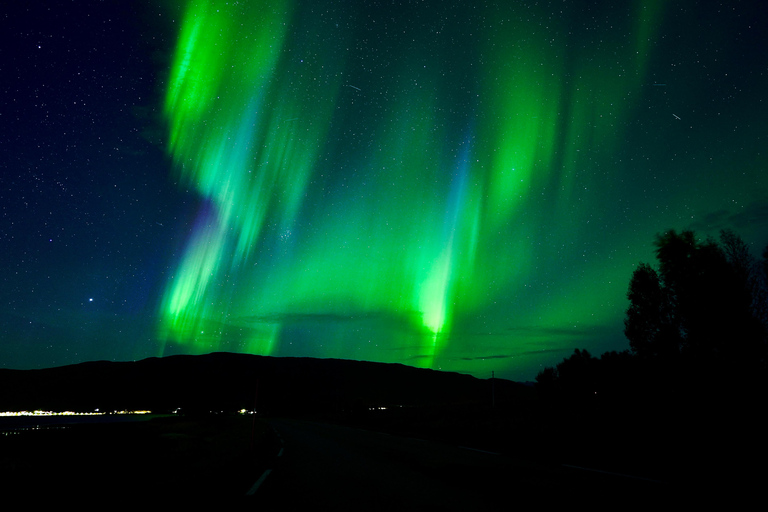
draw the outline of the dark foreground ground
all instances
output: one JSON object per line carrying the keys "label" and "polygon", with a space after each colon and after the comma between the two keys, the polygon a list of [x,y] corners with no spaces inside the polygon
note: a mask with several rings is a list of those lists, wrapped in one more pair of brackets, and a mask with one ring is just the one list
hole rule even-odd
{"label": "dark foreground ground", "polygon": [[[454,420],[448,429],[438,422],[354,421],[339,422],[234,416],[163,417],[141,422],[73,425],[62,428],[0,432],[0,490],[5,499],[109,502],[237,503],[239,508],[266,510],[311,510],[318,507],[342,510],[486,510],[510,505],[527,506],[584,505],[598,507],[632,505],[696,505],[725,498],[734,505],[761,491],[764,471],[749,446],[729,437],[724,449],[712,450],[712,436],[705,436],[696,443],[697,448],[676,456],[667,450],[653,450],[654,472],[641,465],[621,467],[614,462],[628,460],[617,447],[615,457],[594,457],[598,447],[575,428],[563,443],[557,443],[556,435],[539,427],[538,435],[528,428],[511,437],[511,425],[501,421],[495,436],[493,426],[472,421],[471,435],[461,436]],[[268,469],[269,475],[253,496],[245,495]],[[575,444],[583,449],[570,452],[563,447]]]}
{"label": "dark foreground ground", "polygon": [[0,484],[4,497],[43,498],[80,501],[121,500],[131,501],[156,500],[189,502],[201,499],[225,500],[243,496],[267,465],[269,458],[274,456],[274,443],[265,423],[246,416],[232,415],[197,418],[163,417],[146,421],[108,424],[85,424],[39,430],[30,429],[0,433]]}
{"label": "dark foreground ground", "polygon": [[[64,428],[30,429],[0,434],[0,480],[5,498],[48,499],[66,502],[147,502],[182,503],[215,502],[262,510],[311,510],[317,507],[338,510],[471,510],[511,504],[548,504],[585,501],[614,502],[628,496],[662,497],[668,489],[659,483],[564,467],[545,460],[537,462],[439,440],[396,435],[348,425],[305,420],[227,416],[194,417],[165,417],[130,423],[70,425]],[[266,470],[272,470],[254,495],[245,496]]]}
{"label": "dark foreground ground", "polygon": [[652,504],[671,494],[668,486],[654,481],[557,465],[545,460],[532,460],[430,439],[399,436],[345,425],[286,419],[272,419],[270,424],[280,436],[285,450],[276,462],[275,470],[260,489],[257,504],[260,510],[302,510],[325,509],[339,511],[448,511],[499,510],[571,507],[577,504],[616,507],[631,501],[635,504]]}

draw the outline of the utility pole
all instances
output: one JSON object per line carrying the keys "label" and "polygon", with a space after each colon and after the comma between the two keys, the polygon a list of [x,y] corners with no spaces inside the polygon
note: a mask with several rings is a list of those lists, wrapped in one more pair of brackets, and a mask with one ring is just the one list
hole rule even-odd
{"label": "utility pole", "polygon": [[492,386],[492,408],[495,408],[495,373],[496,372],[492,371],[492,380],[491,378]]}

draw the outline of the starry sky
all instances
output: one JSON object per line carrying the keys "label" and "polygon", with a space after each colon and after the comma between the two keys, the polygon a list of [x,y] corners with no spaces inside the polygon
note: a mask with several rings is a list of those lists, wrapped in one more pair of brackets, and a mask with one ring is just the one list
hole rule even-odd
{"label": "starry sky", "polygon": [[768,242],[768,19],[760,1],[463,1],[407,0],[135,1],[43,1],[0,9],[0,367],[21,369],[57,366],[91,360],[133,360],[156,356],[230,351],[267,355],[363,359],[528,381],[580,347],[595,354],[629,348],[623,333],[627,286],[638,262],[653,262],[653,236],[666,229],[693,229],[702,238],[732,228],[759,254]]}

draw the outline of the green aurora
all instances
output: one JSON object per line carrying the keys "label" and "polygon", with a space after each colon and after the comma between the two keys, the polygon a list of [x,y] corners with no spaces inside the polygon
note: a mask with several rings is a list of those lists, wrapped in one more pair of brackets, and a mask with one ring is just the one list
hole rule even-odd
{"label": "green aurora", "polygon": [[[652,234],[718,209],[710,200],[690,195],[683,206],[669,210],[681,195],[671,186],[648,202],[642,192],[657,160],[669,159],[671,150],[653,149],[657,137],[683,140],[693,103],[659,49],[671,29],[667,1],[639,0],[622,4],[565,2],[404,2],[396,9],[371,2],[190,0],[183,8],[163,106],[175,176],[198,193],[202,203],[184,250],[162,296],[159,326],[162,353],[228,350],[266,355],[332,357],[390,362],[490,376],[490,372],[531,378],[538,369],[584,345],[595,351],[620,348],[627,282],[637,261],[650,261]],[[765,193],[765,179],[748,169],[757,185],[739,199],[748,203]],[[679,165],[700,165],[706,147],[699,140]],[[614,345],[592,346],[590,338],[608,339],[611,332]],[[699,120],[699,131],[705,133],[708,120]]]}
{"label": "green aurora", "polygon": [[261,354],[374,360],[525,381],[581,348],[594,354],[630,348],[623,332],[629,282],[639,262],[654,263],[653,237],[666,229],[693,230],[702,240],[727,228],[741,235],[758,257],[768,242],[768,14],[761,0],[500,1],[372,0],[180,0],[124,2],[40,0],[35,6],[7,5],[0,42],[4,57],[0,83],[0,267],[0,368],[42,368],[98,360],[129,361],[148,357],[225,351]]}

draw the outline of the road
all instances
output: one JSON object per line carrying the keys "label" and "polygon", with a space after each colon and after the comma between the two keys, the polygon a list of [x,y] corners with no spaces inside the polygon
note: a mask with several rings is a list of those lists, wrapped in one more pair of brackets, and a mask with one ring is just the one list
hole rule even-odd
{"label": "road", "polygon": [[545,467],[490,453],[424,440],[399,437],[342,426],[304,421],[274,419],[270,423],[283,440],[283,452],[254,496],[259,510],[299,510],[308,507],[335,510],[469,510],[496,509],[501,505],[572,503],[588,499],[592,504],[597,499],[608,502],[627,498],[628,494],[648,496],[657,492],[649,483],[601,473],[558,467]]}

